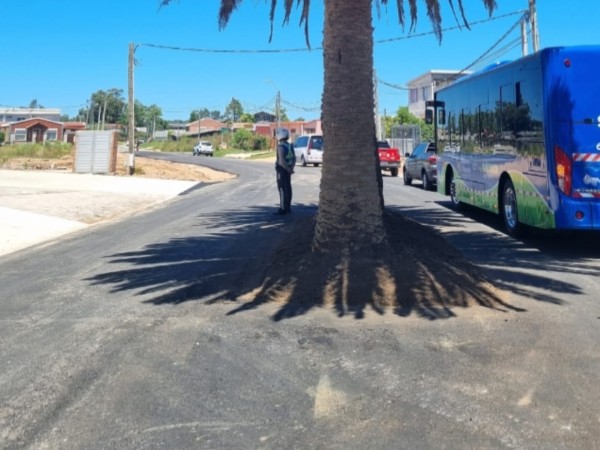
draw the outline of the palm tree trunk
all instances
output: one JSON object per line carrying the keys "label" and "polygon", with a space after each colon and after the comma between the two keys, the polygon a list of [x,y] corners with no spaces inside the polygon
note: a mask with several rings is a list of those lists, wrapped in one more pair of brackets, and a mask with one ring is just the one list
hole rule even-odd
{"label": "palm tree trunk", "polygon": [[322,112],[323,133],[325,146],[320,195],[319,209],[313,244],[315,250],[357,249],[381,243],[385,240],[383,221],[383,202],[378,183],[377,165],[376,134],[374,116],[372,0],[325,0],[324,49],[324,63],[325,73]]}

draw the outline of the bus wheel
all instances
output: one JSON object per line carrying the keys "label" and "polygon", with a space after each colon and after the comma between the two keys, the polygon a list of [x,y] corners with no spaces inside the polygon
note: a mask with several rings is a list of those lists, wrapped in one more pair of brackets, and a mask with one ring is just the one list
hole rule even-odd
{"label": "bus wheel", "polygon": [[509,178],[503,183],[502,198],[502,208],[501,212],[506,229],[509,235],[516,236],[519,234],[521,228],[519,224],[518,217],[517,198],[513,183]]}
{"label": "bus wheel", "polygon": [[449,176],[450,177],[449,184],[449,191],[451,202],[453,209],[458,211],[461,210],[463,205],[461,201],[458,200],[457,195],[456,182],[454,178],[453,174],[450,173]]}

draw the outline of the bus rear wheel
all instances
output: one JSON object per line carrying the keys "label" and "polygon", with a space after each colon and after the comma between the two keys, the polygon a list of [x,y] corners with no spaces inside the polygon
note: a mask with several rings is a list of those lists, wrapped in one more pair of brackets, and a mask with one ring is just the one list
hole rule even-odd
{"label": "bus rear wheel", "polygon": [[521,227],[518,218],[518,211],[517,198],[513,183],[509,178],[503,183],[502,194],[502,199],[501,212],[506,229],[509,235],[515,237],[519,235],[521,231]]}

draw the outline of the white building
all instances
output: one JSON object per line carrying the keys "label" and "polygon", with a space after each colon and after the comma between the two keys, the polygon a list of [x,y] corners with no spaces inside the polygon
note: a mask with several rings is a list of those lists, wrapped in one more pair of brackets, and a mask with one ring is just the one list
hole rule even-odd
{"label": "white building", "polygon": [[44,119],[57,122],[61,120],[61,109],[41,108],[24,108],[0,107],[0,123],[10,123],[17,122],[29,119]]}
{"label": "white building", "polygon": [[456,80],[471,73],[467,71],[449,70],[431,70],[411,80],[407,83],[409,90],[409,112],[418,117],[425,119],[426,101],[434,100],[434,93],[440,89],[452,83]]}

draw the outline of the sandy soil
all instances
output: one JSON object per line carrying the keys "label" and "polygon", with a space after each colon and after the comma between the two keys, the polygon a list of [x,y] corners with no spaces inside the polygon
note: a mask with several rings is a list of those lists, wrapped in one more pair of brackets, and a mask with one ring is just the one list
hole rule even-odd
{"label": "sandy soil", "polygon": [[[175,163],[136,156],[135,161],[135,176],[151,178],[209,182],[225,181],[234,177],[234,175],[217,171],[204,167],[193,165]],[[72,156],[66,156],[60,159],[46,159],[20,158],[11,160],[1,166],[5,169],[32,170],[61,170],[72,171],[73,167],[74,161]],[[127,161],[128,153],[118,153],[117,157],[116,172],[116,176],[129,176],[128,172]]]}

